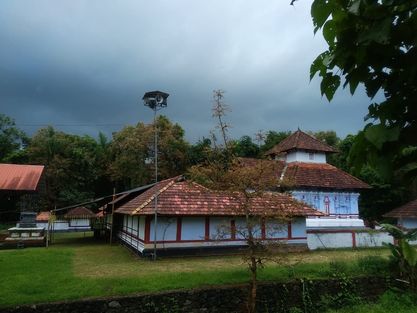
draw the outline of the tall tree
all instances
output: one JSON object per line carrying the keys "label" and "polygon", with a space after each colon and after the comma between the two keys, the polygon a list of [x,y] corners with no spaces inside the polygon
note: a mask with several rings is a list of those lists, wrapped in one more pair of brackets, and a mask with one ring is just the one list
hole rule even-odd
{"label": "tall tree", "polygon": [[[109,169],[112,179],[119,184],[121,188],[130,188],[150,183],[154,178],[153,164],[154,150],[154,128],[153,124],[146,125],[143,123],[139,123],[135,126],[127,126],[120,131],[113,134],[113,140],[109,147],[111,158]],[[188,153],[189,146],[184,137],[184,131],[178,124],[174,124],[164,116],[159,116],[156,121],[158,125],[158,175],[161,179],[171,177],[183,173],[188,165]]]}
{"label": "tall tree", "polygon": [[15,121],[11,118],[5,115],[0,113],[0,162],[13,162],[22,158],[22,152],[28,143],[29,139],[25,133],[21,130],[16,127]]}
{"label": "tall tree", "polygon": [[55,206],[59,206],[81,202],[94,196],[94,185],[96,181],[98,173],[97,162],[97,143],[91,136],[80,136],[67,134],[63,132],[55,130],[52,126],[40,129],[34,136],[27,150],[29,162],[39,164],[45,165],[45,177],[46,193],[43,197],[45,201],[45,209],[53,209]]}
{"label": "tall tree", "polygon": [[310,75],[311,80],[317,72],[321,80],[321,93],[330,101],[343,80],[343,87],[348,87],[353,95],[358,85],[364,84],[368,96],[372,99],[379,93],[384,99],[369,106],[366,118],[370,122],[357,137],[351,154],[358,173],[364,163],[372,163],[385,178],[397,173],[401,173],[413,180],[417,175],[417,114],[417,37],[417,0],[385,0],[379,1],[357,0],[343,1],[313,0],[311,11],[315,32],[321,29],[329,48],[317,57],[311,67]]}
{"label": "tall tree", "polygon": [[246,135],[242,137],[238,140],[236,140],[232,141],[232,149],[235,155],[241,157],[247,157],[256,158],[259,154],[259,146],[255,144],[252,140],[252,138]]}

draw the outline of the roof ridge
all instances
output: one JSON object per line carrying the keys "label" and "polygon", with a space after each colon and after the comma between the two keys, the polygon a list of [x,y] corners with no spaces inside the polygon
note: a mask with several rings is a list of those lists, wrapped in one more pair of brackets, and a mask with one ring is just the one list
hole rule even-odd
{"label": "roof ridge", "polygon": [[[142,203],[142,205],[141,205],[132,212],[131,215],[135,214],[138,212],[155,199],[155,196],[158,195],[158,196],[168,189],[170,187],[177,182],[177,177],[171,179],[171,182],[170,182],[165,186],[159,190],[158,190],[154,193],[153,193],[151,197]],[[157,187],[157,186],[158,185],[154,186]],[[163,182],[162,180],[161,182]]]}

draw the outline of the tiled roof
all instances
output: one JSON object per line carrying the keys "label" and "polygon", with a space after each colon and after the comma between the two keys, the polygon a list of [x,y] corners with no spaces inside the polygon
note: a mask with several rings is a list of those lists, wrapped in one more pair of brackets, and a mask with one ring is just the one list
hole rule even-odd
{"label": "tiled roof", "polygon": [[282,179],[290,185],[294,186],[295,188],[306,187],[333,189],[366,189],[371,187],[369,185],[357,178],[327,163],[311,163],[293,162],[288,164]]}
{"label": "tiled roof", "polygon": [[286,184],[290,188],[301,188],[305,187],[312,188],[337,189],[341,190],[358,189],[366,189],[371,187],[369,185],[357,178],[327,163],[309,163],[297,162],[285,163],[284,161],[276,160],[261,160],[257,159],[241,158],[240,162],[246,166],[255,166],[259,162],[268,162],[276,165],[272,167],[274,172],[270,174],[280,179],[282,183]]}
{"label": "tiled roof", "polygon": [[416,199],[401,206],[383,215],[385,217],[401,218],[406,217],[413,218],[417,218],[417,199]]}
{"label": "tiled roof", "polygon": [[44,169],[44,165],[28,165],[6,164],[0,164],[0,190],[30,191],[36,191],[39,181]]}
{"label": "tiled roof", "polygon": [[278,155],[285,152],[296,149],[304,150],[317,151],[332,153],[336,152],[336,150],[330,146],[323,142],[310,135],[305,133],[300,130],[298,130],[283,140],[278,144],[266,152],[265,155]]}
{"label": "tiled roof", "polygon": [[64,218],[73,218],[75,219],[92,218],[96,216],[92,211],[85,207],[77,207],[72,209],[68,212],[68,213],[64,215]]}
{"label": "tiled roof", "polygon": [[39,222],[43,222],[48,221],[50,216],[50,212],[48,211],[45,211],[38,213],[36,217],[36,221]]}
{"label": "tiled roof", "polygon": [[[185,215],[200,216],[209,215],[220,216],[241,215],[241,202],[238,194],[233,195],[223,192],[210,190],[194,182],[190,182],[177,177],[159,182],[158,184],[120,207],[115,211],[118,213],[134,215],[154,215],[154,195],[158,191],[158,214],[165,215]],[[309,207],[302,203],[295,200],[290,195],[275,193],[269,193],[260,198],[254,198],[252,202],[252,213],[262,215],[266,214],[273,215],[298,216],[316,216],[323,215],[322,213]]]}

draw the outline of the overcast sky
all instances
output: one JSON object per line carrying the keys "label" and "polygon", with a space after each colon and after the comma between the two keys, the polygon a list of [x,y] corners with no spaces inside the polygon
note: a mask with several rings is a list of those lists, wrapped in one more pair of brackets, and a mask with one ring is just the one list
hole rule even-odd
{"label": "overcast sky", "polygon": [[369,101],[361,89],[353,98],[347,90],[337,92],[334,100],[329,104],[320,94],[318,78],[309,83],[309,68],[312,61],[326,46],[321,34],[314,36],[310,13],[311,0],[298,0],[294,7],[289,5],[290,0],[270,1],[226,0],[206,1],[189,0],[115,1],[30,1],[2,0],[0,4],[0,112],[12,117],[21,128],[32,135],[43,124],[51,124],[67,132],[97,136],[99,130],[109,135],[124,125],[151,121],[153,112],[143,106],[141,99],[146,91],[158,89],[169,93],[168,107],[161,112],[185,129],[187,139],[191,141],[207,136],[214,123],[211,117],[211,99],[213,89],[225,89],[225,101],[233,108],[228,118],[233,127],[231,132],[234,139],[246,134],[252,136],[259,130],[295,130],[299,127],[304,130],[336,130],[340,137],[355,132],[363,127]]}

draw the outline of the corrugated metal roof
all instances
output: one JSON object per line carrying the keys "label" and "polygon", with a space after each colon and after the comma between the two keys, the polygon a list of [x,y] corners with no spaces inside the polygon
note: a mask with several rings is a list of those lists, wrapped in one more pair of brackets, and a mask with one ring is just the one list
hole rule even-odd
{"label": "corrugated metal roof", "polygon": [[0,190],[27,191],[36,191],[39,181],[44,169],[44,165],[29,165],[7,164],[0,164]]}

